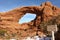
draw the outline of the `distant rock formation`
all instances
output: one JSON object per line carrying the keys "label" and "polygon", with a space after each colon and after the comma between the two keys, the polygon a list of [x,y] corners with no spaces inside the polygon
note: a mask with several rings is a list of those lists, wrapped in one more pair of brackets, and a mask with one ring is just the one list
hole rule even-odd
{"label": "distant rock formation", "polygon": [[[47,21],[51,19],[52,19],[53,16],[58,16],[60,13],[60,8],[57,7],[52,5],[50,2],[47,2],[43,3],[39,6],[30,6],[18,8],[12,10],[4,13],[0,13],[0,29],[5,29],[9,31],[9,33],[15,33],[20,34],[21,32],[21,36],[32,36],[36,35],[36,31],[38,26],[39,26],[42,21]],[[30,22],[28,23],[21,24],[17,23],[19,22],[19,18],[20,20],[23,16],[24,15],[27,13],[36,14],[36,18]],[[39,30],[39,32],[40,32],[40,31]],[[39,33],[39,35],[40,35],[40,34]]]}

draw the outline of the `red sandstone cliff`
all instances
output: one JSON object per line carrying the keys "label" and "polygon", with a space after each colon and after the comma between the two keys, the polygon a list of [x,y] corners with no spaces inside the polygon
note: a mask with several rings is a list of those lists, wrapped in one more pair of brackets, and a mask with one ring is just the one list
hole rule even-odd
{"label": "red sandstone cliff", "polygon": [[[49,2],[44,2],[46,3],[42,3],[41,6],[33,6],[23,7],[15,9],[12,10],[4,13],[0,13],[0,29],[4,29],[9,31],[13,33],[17,33],[18,34],[22,32],[22,34],[20,35],[24,36],[32,36],[36,35],[36,29],[37,31],[36,27],[38,27],[42,21],[47,21],[51,19],[52,19],[53,16],[58,16],[60,13],[60,8],[57,7],[53,5]],[[19,19],[22,19],[20,18],[24,16],[23,15],[27,14],[25,13],[29,13],[36,14],[36,18],[30,22],[25,24],[20,24],[18,23]],[[31,27],[32,27],[32,28],[31,29]],[[31,34],[32,34],[33,35],[31,35]]]}

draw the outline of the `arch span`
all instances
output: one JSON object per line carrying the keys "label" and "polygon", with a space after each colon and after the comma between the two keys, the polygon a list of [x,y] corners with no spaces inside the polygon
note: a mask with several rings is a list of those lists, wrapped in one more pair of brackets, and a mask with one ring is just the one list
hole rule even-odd
{"label": "arch span", "polygon": [[[22,15],[26,15],[24,14],[29,13],[38,15],[42,14],[39,12],[41,11],[41,7],[37,6],[27,6],[29,7],[25,7],[19,8],[6,12],[3,16],[13,17],[13,19],[9,19],[15,21],[16,22],[20,21],[18,20],[20,19],[24,16]],[[35,17],[35,19],[36,19],[36,18]]]}

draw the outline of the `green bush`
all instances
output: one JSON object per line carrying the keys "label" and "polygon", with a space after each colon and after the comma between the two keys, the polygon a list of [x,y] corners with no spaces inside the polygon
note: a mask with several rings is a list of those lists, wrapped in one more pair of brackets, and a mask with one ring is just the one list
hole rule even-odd
{"label": "green bush", "polygon": [[7,33],[7,31],[2,29],[0,31],[0,36],[4,36],[5,33]]}

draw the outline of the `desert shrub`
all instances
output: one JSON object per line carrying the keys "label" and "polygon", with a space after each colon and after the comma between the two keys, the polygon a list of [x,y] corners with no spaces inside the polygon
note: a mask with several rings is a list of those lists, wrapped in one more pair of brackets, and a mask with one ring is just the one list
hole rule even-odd
{"label": "desert shrub", "polygon": [[2,29],[0,31],[0,36],[4,36],[5,33],[7,33],[7,31]]}
{"label": "desert shrub", "polygon": [[15,37],[16,35],[16,33],[14,33],[13,32],[12,37]]}

